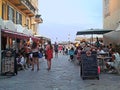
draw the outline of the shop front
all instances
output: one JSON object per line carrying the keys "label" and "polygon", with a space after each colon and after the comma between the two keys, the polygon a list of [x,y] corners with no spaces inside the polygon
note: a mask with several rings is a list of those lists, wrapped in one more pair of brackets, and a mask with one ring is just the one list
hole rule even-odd
{"label": "shop front", "polygon": [[0,43],[1,41],[0,46],[1,46],[0,49],[1,52],[0,57],[1,58],[0,61],[1,59],[0,64],[0,70],[1,74],[5,74],[9,72],[13,72],[11,73],[14,74],[16,73],[16,69],[15,65],[16,61],[16,55],[15,55],[19,50],[23,48],[26,43],[28,44],[32,44],[33,41],[40,43],[40,38],[34,37],[33,32],[32,34],[32,30],[27,29],[26,27],[22,27],[20,24],[16,24],[16,26],[12,21],[6,20],[4,20],[0,19],[0,31],[1,29],[0,34],[1,34]]}
{"label": "shop front", "polygon": [[17,51],[23,47],[25,42],[26,42],[27,40],[28,42],[30,37],[22,33],[14,32],[9,30],[1,29],[1,56],[2,54],[1,61],[1,75],[7,75],[11,74],[13,75],[17,75],[17,68],[16,53],[19,52]]}

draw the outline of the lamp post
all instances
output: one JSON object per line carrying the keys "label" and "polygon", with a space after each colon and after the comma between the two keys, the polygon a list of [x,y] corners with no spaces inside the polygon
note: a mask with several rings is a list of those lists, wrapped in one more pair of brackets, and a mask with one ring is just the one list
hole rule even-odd
{"label": "lamp post", "polygon": [[56,36],[56,41],[57,43],[58,39]]}
{"label": "lamp post", "polygon": [[68,34],[68,44],[70,44],[70,34]]}
{"label": "lamp post", "polygon": [[[93,45],[93,32],[92,34],[92,38],[91,36],[92,40],[91,41],[91,45]],[[92,28],[89,30],[93,30],[93,28]]]}

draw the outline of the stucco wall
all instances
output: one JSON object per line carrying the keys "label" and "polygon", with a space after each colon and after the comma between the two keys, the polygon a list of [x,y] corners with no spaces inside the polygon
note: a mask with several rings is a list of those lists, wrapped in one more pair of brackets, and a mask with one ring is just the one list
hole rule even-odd
{"label": "stucco wall", "polygon": [[104,0],[103,1],[103,17],[104,15],[103,20],[103,28],[106,29],[111,29],[115,30],[118,26],[119,24],[118,23],[120,20],[120,0],[109,0],[109,6],[108,11],[109,9],[109,15],[105,16],[104,8],[105,8],[104,4]]}

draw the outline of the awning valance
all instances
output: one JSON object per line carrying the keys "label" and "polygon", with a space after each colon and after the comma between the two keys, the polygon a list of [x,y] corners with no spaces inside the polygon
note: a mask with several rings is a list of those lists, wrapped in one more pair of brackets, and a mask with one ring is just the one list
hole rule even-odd
{"label": "awning valance", "polygon": [[10,30],[1,29],[1,33],[2,31],[1,35],[7,37],[15,38],[24,39],[30,39],[30,38],[34,41],[36,42],[42,40],[40,38],[28,35],[27,35],[23,33],[10,31]]}
{"label": "awning valance", "polygon": [[27,35],[22,33],[12,31],[3,29],[0,31],[2,31],[1,35],[4,36],[14,38],[25,39],[29,39],[31,37]]}
{"label": "awning valance", "polygon": [[36,42],[42,40],[39,38],[35,37],[31,37],[32,40]]}

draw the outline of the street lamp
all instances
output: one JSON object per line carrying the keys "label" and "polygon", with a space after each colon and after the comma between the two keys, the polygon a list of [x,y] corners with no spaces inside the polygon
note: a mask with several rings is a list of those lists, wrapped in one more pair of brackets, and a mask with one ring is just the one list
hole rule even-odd
{"label": "street lamp", "polygon": [[[92,35],[91,45],[93,45],[93,32]],[[92,30],[93,30],[93,28],[89,29]]]}
{"label": "street lamp", "polygon": [[68,44],[70,44],[70,34],[68,34]]}
{"label": "street lamp", "polygon": [[56,36],[56,43],[58,39]]}

